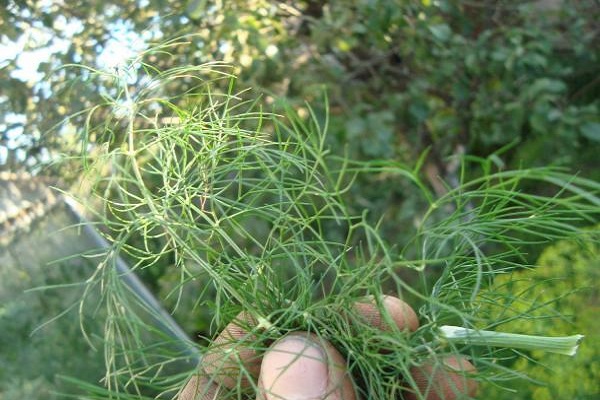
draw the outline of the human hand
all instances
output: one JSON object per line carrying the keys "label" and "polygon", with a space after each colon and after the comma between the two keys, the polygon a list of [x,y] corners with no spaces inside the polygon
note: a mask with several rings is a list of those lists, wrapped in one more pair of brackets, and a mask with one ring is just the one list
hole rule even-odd
{"label": "human hand", "polygon": [[[241,312],[217,337],[202,360],[199,374],[193,376],[179,394],[177,400],[197,400],[220,399],[239,387],[245,388],[256,387],[256,400],[295,399],[334,400],[358,400],[357,390],[348,370],[346,361],[340,352],[328,341],[312,333],[300,331],[290,333],[277,340],[260,356],[256,350],[244,346],[244,342],[252,339],[251,329],[258,324],[247,312]],[[471,371],[475,368],[464,359],[453,357],[443,361],[451,370],[441,369],[434,365],[424,365],[410,371],[420,393],[428,400],[454,400],[465,394],[472,396],[476,390],[476,383],[458,374],[456,370]],[[393,296],[383,296],[382,301],[387,317],[383,316],[372,299],[359,301],[354,305],[356,311],[369,325],[382,330],[390,330],[389,321],[402,331],[415,332],[419,325],[415,312],[408,304]],[[406,393],[405,398],[413,400],[419,397],[414,393]],[[439,384],[440,380],[451,384],[451,388]]]}

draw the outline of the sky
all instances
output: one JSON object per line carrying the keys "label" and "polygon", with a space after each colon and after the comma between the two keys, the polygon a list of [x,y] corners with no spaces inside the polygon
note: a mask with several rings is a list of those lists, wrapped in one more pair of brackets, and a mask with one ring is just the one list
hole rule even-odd
{"label": "sky", "polygon": [[[15,41],[11,41],[5,36],[0,37],[0,69],[6,67],[8,63],[14,60],[17,67],[11,74],[12,77],[27,83],[33,87],[44,87],[44,74],[38,71],[40,64],[51,61],[52,54],[65,53],[69,48],[73,39],[83,30],[83,25],[76,19],[68,20],[63,16],[58,16],[53,23],[54,30],[63,32],[64,38],[55,36],[54,31],[47,28],[40,22],[31,26],[23,27],[24,33]],[[110,70],[126,64],[128,60],[135,56],[145,49],[150,38],[150,34],[141,36],[134,31],[124,20],[110,25],[111,37],[97,58],[95,67],[106,70]],[[3,116],[7,124],[0,123],[0,131],[6,132],[8,139],[8,148],[17,147],[28,139],[19,128],[8,131],[8,124],[23,122],[25,115],[8,114]],[[7,148],[0,146],[0,165],[5,163],[8,152]]]}

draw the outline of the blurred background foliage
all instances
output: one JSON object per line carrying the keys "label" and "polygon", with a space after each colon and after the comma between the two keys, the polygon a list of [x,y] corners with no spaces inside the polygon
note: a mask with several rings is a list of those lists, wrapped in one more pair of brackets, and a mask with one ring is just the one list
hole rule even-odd
{"label": "blurred background foliage", "polygon": [[[516,392],[500,390],[490,385],[485,387],[482,398],[491,398],[501,400],[519,398],[537,400],[563,399],[586,400],[597,399],[600,395],[600,389],[597,384],[600,373],[600,348],[594,344],[600,342],[600,322],[597,317],[600,312],[600,290],[597,283],[600,279],[600,264],[597,238],[591,237],[589,241],[583,242],[562,241],[547,248],[541,255],[537,263],[538,267],[531,270],[523,270],[516,273],[496,280],[495,285],[503,288],[506,294],[526,293],[518,305],[511,304],[514,311],[536,308],[528,321],[519,320],[500,325],[499,330],[522,333],[527,332],[539,334],[543,332],[550,336],[559,336],[565,332],[586,332],[586,337],[576,356],[567,360],[562,356],[540,352],[532,352],[515,363],[515,368],[542,385],[537,386],[526,380],[510,382],[507,386]],[[511,316],[505,313],[508,304],[500,299],[489,311],[492,318],[501,314],[503,319]]]}
{"label": "blurred background foliage", "polygon": [[[464,154],[486,156],[498,151],[505,167],[560,165],[595,179],[598,144],[600,140],[600,39],[600,8],[597,0],[566,1],[406,1],[372,0],[326,1],[202,1],[174,2],[146,0],[128,2],[92,1],[8,1],[0,10],[2,44],[17,53],[0,60],[2,93],[0,100],[0,159],[6,168],[40,169],[68,180],[78,178],[78,170],[67,163],[53,164],[57,156],[80,152],[79,136],[88,114],[73,115],[118,95],[108,82],[89,72],[61,66],[77,62],[103,70],[124,68],[123,56],[136,54],[154,42],[185,36],[186,43],[171,47],[168,54],[153,54],[148,61],[163,71],[172,66],[220,61],[235,64],[239,89],[251,88],[266,106],[283,101],[307,116],[306,101],[316,110],[324,110],[323,95],[326,91],[330,107],[329,145],[334,152],[356,159],[383,159],[413,166],[425,150],[429,153],[421,172],[438,194],[445,192],[444,182],[456,182],[456,163],[448,162],[452,156]],[[356,185],[350,199],[357,209],[386,210],[386,230],[402,237],[402,225],[409,222],[416,206],[408,189],[383,174],[381,178]],[[140,91],[147,83],[137,64],[126,71],[130,85]],[[182,79],[165,90],[167,96],[194,89],[195,81]],[[94,112],[91,123],[105,121],[113,110],[108,108]],[[121,142],[91,135],[92,140]],[[166,110],[150,110],[157,116]]]}
{"label": "blurred background foliage", "polygon": [[[73,393],[73,385],[66,383],[63,377],[67,376],[90,382],[96,382],[103,378],[105,362],[102,352],[96,350],[102,346],[102,340],[98,335],[103,329],[103,312],[88,308],[81,316],[77,311],[85,289],[81,284],[96,267],[91,259],[85,257],[71,258],[71,256],[92,247],[81,238],[76,229],[64,230],[73,223],[64,209],[57,209],[50,213],[43,221],[12,244],[8,250],[0,246],[0,342],[0,400],[30,399],[62,399],[68,393]],[[86,339],[80,330],[84,324],[91,333]],[[98,303],[99,297],[97,291],[93,291],[93,300]],[[59,286],[53,290],[47,289],[54,285]],[[61,323],[52,322],[57,318]]]}
{"label": "blurred background foliage", "polygon": [[[70,157],[91,150],[94,146],[120,143],[124,131],[112,130],[109,136],[82,131],[84,126],[101,126],[115,111],[107,107],[88,115],[87,110],[112,98],[125,105],[112,83],[88,71],[63,66],[77,64],[124,73],[134,94],[149,85],[138,64],[127,67],[124,56],[132,56],[155,43],[181,37],[186,41],[169,48],[169,53],[153,53],[148,60],[161,70],[182,65],[221,61],[235,65],[238,91],[249,88],[267,110],[282,104],[293,107],[300,116],[308,117],[307,101],[321,119],[325,120],[325,92],[329,106],[329,146],[332,152],[358,160],[384,160],[416,168],[438,196],[459,182],[457,155],[492,156],[498,168],[560,165],[575,173],[596,180],[600,135],[600,2],[596,0],[474,1],[422,0],[418,1],[382,0],[277,1],[271,0],[190,1],[140,0],[125,2],[89,0],[0,0],[0,169],[23,170],[60,177],[67,185],[80,177],[79,160],[69,162]],[[385,216],[380,225],[385,236],[403,244],[421,206],[409,184],[384,172],[375,177],[359,178],[346,197],[351,210],[357,214],[367,209],[373,217]],[[178,283],[178,275],[165,266],[139,271],[152,289],[165,295]],[[180,305],[177,317],[188,332],[208,332],[208,318],[191,303]],[[556,285],[559,294],[563,285],[578,285],[585,275],[595,273],[587,258],[579,258],[580,271]],[[166,97],[198,90],[193,80],[180,79],[163,89]],[[561,245],[544,253],[539,263],[565,265]],[[587,297],[571,297],[573,303],[558,303],[567,313],[580,302],[598,305]],[[158,117],[171,117],[167,108],[147,110]],[[552,377],[547,371],[534,374],[536,379],[547,380]],[[577,313],[587,321],[593,323],[592,313]],[[89,140],[82,149],[81,135],[90,133]],[[534,263],[538,254],[532,250],[529,262]],[[544,186],[531,189],[544,193]],[[465,171],[474,177],[480,171]]]}
{"label": "blurred background foliage", "polygon": [[[598,98],[600,88],[599,45],[598,37],[600,13],[597,1],[442,1],[400,1],[366,0],[336,1],[205,1],[173,2],[144,0],[132,2],[68,1],[6,1],[0,12],[2,42],[19,52],[2,60],[2,145],[8,152],[10,163],[31,166],[31,159],[44,160],[48,151],[65,152],[65,137],[47,132],[69,130],[69,123],[81,127],[84,115],[64,121],[68,115],[103,102],[103,96],[112,95],[105,82],[79,70],[59,67],[66,64],[80,63],[101,69],[118,68],[114,55],[143,50],[149,43],[185,35],[188,43],[171,49],[171,55],[154,55],[150,62],[163,70],[174,65],[197,64],[218,60],[238,65],[238,85],[255,89],[266,103],[282,98],[300,109],[306,100],[318,110],[326,89],[332,113],[331,134],[332,148],[358,158],[386,158],[412,164],[426,148],[431,148],[432,174],[445,178],[446,157],[459,152],[484,156],[513,143],[505,162],[528,166],[555,164],[572,166],[577,170],[589,170],[594,159],[585,151],[600,141]],[[129,70],[131,86],[143,86],[142,77]],[[189,88],[183,80],[170,90],[178,94]]]}

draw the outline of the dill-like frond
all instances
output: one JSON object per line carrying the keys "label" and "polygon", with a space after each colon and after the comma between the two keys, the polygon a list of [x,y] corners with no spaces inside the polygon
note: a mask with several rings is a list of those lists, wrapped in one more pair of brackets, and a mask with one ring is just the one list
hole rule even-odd
{"label": "dill-like frond", "polygon": [[[438,199],[431,194],[415,170],[389,162],[359,162],[337,158],[325,147],[326,127],[312,112],[306,121],[287,108],[279,115],[262,111],[256,102],[243,100],[245,93],[235,93],[235,79],[228,67],[216,64],[159,71],[145,63],[148,85],[132,93],[124,77],[114,74],[114,95],[105,106],[121,112],[101,128],[89,126],[83,137],[85,168],[93,190],[80,199],[104,227],[102,234],[113,244],[87,284],[100,295],[93,306],[104,309],[106,320],[103,335],[106,364],[105,389],[89,386],[90,398],[127,398],[174,393],[187,378],[178,371],[169,371],[169,364],[186,357],[166,344],[170,339],[152,324],[157,317],[121,280],[112,260],[121,255],[139,272],[168,267],[179,276],[166,299],[177,313],[181,304],[195,304],[195,309],[211,307],[215,333],[243,309],[263,323],[252,331],[254,340],[247,344],[262,352],[268,342],[287,332],[300,329],[316,333],[333,342],[345,356],[365,398],[390,399],[415,382],[398,380],[424,357],[461,351],[469,354],[482,373],[477,379],[500,382],[510,376],[511,370],[489,361],[502,355],[495,349],[456,348],[440,339],[438,327],[449,324],[491,329],[502,321],[489,321],[481,306],[494,299],[493,277],[528,266],[526,252],[555,240],[582,235],[581,227],[598,221],[600,185],[555,169],[494,170],[491,159],[465,158],[459,183]],[[357,176],[384,172],[410,181],[425,207],[419,212],[412,240],[404,244],[383,235],[365,214],[351,214],[348,193]],[[383,332],[363,324],[351,305],[358,297],[394,293],[418,305],[421,327],[413,336],[396,331]],[[197,80],[193,93],[168,95],[169,83],[176,79]],[[547,185],[546,195],[529,193],[531,183]],[[509,318],[527,318],[527,310]],[[86,152],[94,135],[92,156]]]}

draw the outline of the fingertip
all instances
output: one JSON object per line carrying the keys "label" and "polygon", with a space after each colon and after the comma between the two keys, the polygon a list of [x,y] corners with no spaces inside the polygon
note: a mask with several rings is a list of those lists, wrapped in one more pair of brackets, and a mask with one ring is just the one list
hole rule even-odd
{"label": "fingertip", "polygon": [[245,389],[252,386],[251,381],[255,381],[258,377],[260,369],[260,357],[255,349],[247,346],[246,344],[256,339],[249,331],[256,323],[255,319],[248,313],[243,311],[231,322],[224,329],[217,337],[211,345],[205,354],[202,361],[202,367],[207,374],[220,384],[231,389],[239,386]]}
{"label": "fingertip", "polygon": [[326,393],[328,381],[328,370],[326,353],[321,346],[305,336],[295,334],[286,336],[274,343],[264,356],[260,376],[260,387],[264,393],[264,398],[287,398],[291,396],[296,399],[304,399],[319,398]]}
{"label": "fingertip", "polygon": [[387,295],[383,297],[383,304],[389,314],[394,321],[398,328],[402,330],[407,329],[412,332],[416,331],[419,327],[419,321],[416,313],[412,307],[404,301],[394,296]]}
{"label": "fingertip", "polygon": [[468,361],[466,357],[461,355],[452,355],[450,356],[443,356],[438,359],[431,358],[424,360],[418,365],[411,368],[409,372],[415,387],[410,391],[404,392],[403,397],[407,400],[417,400],[423,398],[427,400],[454,400],[475,398],[478,390],[478,382],[470,376],[477,372],[474,365]]}
{"label": "fingertip", "polygon": [[[413,332],[417,330],[419,326],[418,318],[414,310],[409,304],[394,296],[384,295],[381,299],[382,304],[391,319],[398,329]],[[390,330],[390,326],[382,314],[373,296],[368,297],[355,303],[354,308],[365,320],[370,325],[379,329],[386,331]]]}
{"label": "fingertip", "polygon": [[264,355],[259,380],[259,389],[257,399],[264,400],[282,399],[309,400],[355,400],[354,388],[346,367],[344,358],[330,343],[313,334],[306,332],[295,332],[276,341]]}
{"label": "fingertip", "polygon": [[215,400],[219,394],[219,389],[216,383],[212,381],[203,375],[193,375],[182,390],[175,397],[176,400]]}

